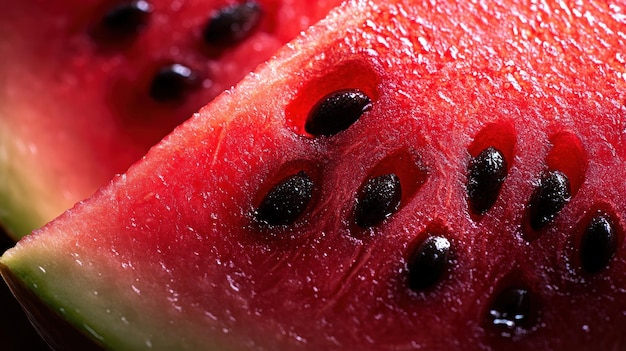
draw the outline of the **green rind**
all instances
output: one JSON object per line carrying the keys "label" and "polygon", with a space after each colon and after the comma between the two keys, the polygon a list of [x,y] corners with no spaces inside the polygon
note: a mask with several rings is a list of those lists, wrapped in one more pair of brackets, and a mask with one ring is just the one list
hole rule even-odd
{"label": "green rind", "polygon": [[[32,203],[33,190],[28,180],[36,175],[25,173],[26,167],[18,150],[20,139],[14,132],[8,122],[10,120],[11,92],[7,83],[6,73],[0,68],[0,173],[2,177],[0,181],[0,222],[12,239],[17,240],[45,223],[45,216],[42,212],[43,203]],[[11,50],[9,38],[13,35],[12,31],[0,23],[0,32],[4,38],[0,43],[0,56],[5,57]]]}
{"label": "green rind", "polygon": [[[102,345],[100,345],[86,335],[82,334],[79,330],[70,324],[61,316],[55,312],[47,305],[36,296],[28,286],[11,272],[6,265],[0,264],[0,273],[4,279],[13,294],[24,297],[20,301],[29,318],[42,338],[38,339],[41,344],[43,339],[51,347],[56,350],[71,350],[96,351],[103,350]],[[34,341],[32,345],[14,345],[12,349],[17,350],[27,346],[43,350],[46,345],[37,345]],[[64,345],[57,344],[55,340],[69,340],[68,344]]]}
{"label": "green rind", "polygon": [[[88,332],[92,329],[110,348],[131,349],[141,349],[146,347],[146,336],[159,338],[159,349],[182,349],[198,347],[205,349],[214,347],[221,350],[227,349],[228,340],[217,337],[185,320],[176,325],[176,330],[172,330],[166,312],[151,307],[151,301],[124,294],[132,293],[133,279],[137,279],[132,273],[117,271],[115,267],[120,264],[120,260],[107,256],[106,246],[91,252],[79,252],[77,245],[71,241],[74,237],[81,236],[81,230],[87,230],[83,221],[72,218],[72,213],[67,214],[40,236],[34,236],[33,241],[27,240],[14,250],[6,254],[0,261],[8,266],[19,278],[29,282],[29,286],[54,308],[59,309],[63,300],[74,305],[72,313],[64,312],[65,317],[80,328]],[[113,194],[101,193],[86,206],[77,208],[76,213],[82,212],[81,218],[97,218],[105,223],[116,217],[98,218],[105,210],[95,211],[94,206],[111,206],[116,199]],[[183,137],[176,133],[168,142],[160,145],[161,156],[170,160],[176,146],[182,149],[188,147],[188,143],[179,143]],[[138,328],[129,333],[130,327],[123,329],[119,327],[122,316],[126,317],[132,311],[151,311],[150,315],[136,315]],[[108,289],[117,292],[110,295],[111,301],[117,308],[115,312],[101,313],[110,308],[111,304],[100,304],[98,296],[103,296]],[[212,110],[219,116],[228,115],[235,107],[217,104],[205,111],[208,115]],[[190,127],[187,131],[208,144],[208,140],[200,138],[206,136],[206,130],[213,126],[207,124],[207,128],[197,129]],[[96,262],[107,268],[108,276],[97,276],[103,271],[91,270],[91,262]],[[148,167],[147,162],[140,165],[141,171],[152,176],[147,178],[157,178],[152,168]],[[128,185],[119,180],[109,190],[123,188]],[[129,177],[136,181],[138,173],[131,170]],[[105,227],[102,231],[116,238],[116,232],[107,232]],[[149,330],[164,332],[156,336],[150,334]],[[96,322],[86,327],[82,325],[82,321]],[[124,335],[124,342],[117,339],[118,335]],[[256,85],[244,83],[244,89]],[[172,346],[175,339],[183,344]],[[99,311],[93,311],[93,305],[98,306]],[[292,48],[301,49],[296,42]],[[303,50],[315,50],[306,46]],[[303,64],[298,60],[294,65]],[[120,196],[129,194],[121,192]],[[92,236],[84,236],[88,238],[97,238]],[[239,332],[246,331],[240,327]],[[205,123],[208,119],[201,119]],[[85,253],[91,256],[81,255]],[[121,334],[115,333],[121,330]]]}
{"label": "green rind", "polygon": [[[43,311],[41,306],[47,306],[48,310],[38,314],[33,320],[49,343],[54,345],[59,344],[58,349],[70,348],[76,341],[76,334],[61,343],[59,336],[67,333],[56,330],[58,326],[50,327],[49,321],[63,320],[89,339],[89,349],[130,350],[230,350],[229,346],[220,342],[219,338],[211,338],[209,333],[197,330],[187,321],[164,321],[160,310],[151,316],[149,306],[151,301],[136,301],[136,297],[120,294],[118,288],[127,277],[106,277],[91,266],[91,262],[68,258],[64,259],[47,252],[55,252],[54,242],[44,248],[36,248],[29,252],[29,258],[25,259],[19,255],[4,255],[0,261],[0,269],[3,277],[9,284],[13,292],[32,305],[27,310]],[[67,309],[67,301],[71,301],[72,309]],[[114,299],[108,299],[114,295],[118,296]]]}
{"label": "green rind", "polygon": [[4,110],[5,105],[0,100],[0,174],[2,175],[0,187],[0,221],[10,237],[16,241],[34,230],[39,228],[73,204],[62,198],[62,191],[57,190],[54,184],[48,181],[56,176],[53,171],[45,168],[42,164],[35,164],[32,157],[42,150],[32,150],[30,145],[22,139],[19,130],[15,130],[14,126],[9,123],[8,112]]}
{"label": "green rind", "polygon": [[[129,48],[102,49],[89,33],[108,1],[85,2],[80,0],[52,1],[4,1],[0,6],[0,220],[15,241],[51,220],[107,183],[116,173],[123,172],[165,134],[224,89],[228,88],[285,42],[322,16],[340,0],[332,0],[308,3],[288,1],[261,2],[267,12],[259,25],[261,30],[252,32],[245,44],[217,50],[208,61],[205,48],[194,38],[207,15],[224,1],[187,0],[183,6],[169,7],[171,1],[154,1],[153,11],[159,21],[135,39]],[[209,81],[179,104],[155,104],[144,92],[151,73],[163,61],[179,62],[190,66]]]}
{"label": "green rind", "polygon": [[27,177],[21,171],[11,166],[16,163],[2,161],[0,165],[4,177],[1,181],[12,185],[0,187],[0,222],[7,233],[13,240],[17,240],[46,223],[46,211],[41,204],[34,203],[30,200],[37,191],[32,189]]}
{"label": "green rind", "polygon": [[[49,350],[49,348],[32,324],[24,311],[27,307],[22,307],[15,298],[7,284],[3,283],[0,286],[0,340],[2,340],[2,345],[1,349],[4,351],[19,351],[28,350],[33,351],[38,350],[40,351]],[[75,333],[75,329],[71,328]]]}
{"label": "green rind", "polygon": [[[43,148],[31,142],[32,135],[41,135],[40,139],[46,139],[51,143],[57,138],[65,138],[61,135],[46,135],[45,126],[29,124],[36,121],[36,112],[14,101],[4,104],[0,101],[0,222],[12,239],[16,241],[47,223],[75,204],[76,199],[92,194],[96,188],[97,178],[91,173],[95,171],[80,164],[80,160],[88,156],[88,151],[81,149],[76,139],[63,149]],[[84,177],[73,174],[68,174],[54,162],[62,159],[66,160],[60,164],[70,164],[81,172]],[[65,159],[68,148],[77,148],[76,153]],[[3,93],[0,89],[0,99],[8,99],[10,93]]]}
{"label": "green rind", "polygon": [[[10,127],[6,122],[8,114],[5,110],[8,103],[5,96],[2,92],[4,88],[0,87],[0,174],[2,174],[0,181],[5,184],[0,187],[0,222],[14,240],[18,239],[35,228],[39,224],[43,224],[42,216],[39,215],[39,211],[36,204],[29,203],[30,194],[27,183],[22,173],[18,168],[22,163],[17,160],[15,147],[12,142]],[[0,85],[4,86],[5,80],[0,70]],[[3,47],[0,43],[0,54]]]}
{"label": "green rind", "polygon": [[[82,223],[65,232],[48,232],[52,226],[47,226],[22,239],[14,248],[6,252],[0,259],[0,263],[3,267],[3,276],[8,282],[18,281],[52,311],[95,342],[110,350],[217,350],[221,351],[249,349],[251,344],[263,339],[269,349],[279,349],[290,341],[279,340],[273,335],[265,335],[262,327],[258,328],[239,322],[237,335],[230,333],[221,321],[214,321],[208,316],[198,323],[188,317],[190,313],[162,310],[163,301],[156,302],[142,297],[140,292],[133,291],[134,280],[139,278],[131,270],[121,268],[119,258],[113,256],[108,247],[101,247],[96,252],[84,251],[75,237],[80,237],[81,231],[89,231],[88,224]],[[218,142],[221,134],[220,126],[227,124],[231,114],[202,112],[206,117],[184,125],[178,129],[187,128],[191,135],[206,137],[207,129],[214,127]],[[110,208],[98,208],[93,201],[89,200],[62,214],[55,223],[72,222],[74,213],[99,218],[104,213],[115,220]],[[291,64],[294,51],[308,52],[298,57],[305,60],[316,48],[299,48],[301,39],[277,53],[278,59],[264,69],[269,72],[282,64]],[[172,138],[167,139],[148,154],[156,153],[162,156],[181,147],[178,143],[186,138],[175,131]],[[126,176],[121,176],[94,197],[111,204],[116,201],[113,190],[124,186]],[[236,103],[229,100],[230,93],[226,92],[212,103],[212,112],[224,111],[236,109]],[[309,33],[314,36],[326,36],[326,26],[323,22]],[[250,75],[242,84],[247,87],[259,84],[258,75]],[[148,170],[132,166],[129,174],[135,175]],[[268,85],[282,84],[282,77],[276,77],[274,82],[261,82]],[[27,225],[40,217],[32,216],[23,222]],[[64,340],[55,340],[49,342],[62,345]],[[21,299],[29,300],[29,296],[17,295]],[[335,15],[341,14],[341,10],[335,9]],[[331,14],[329,23],[336,21]]]}

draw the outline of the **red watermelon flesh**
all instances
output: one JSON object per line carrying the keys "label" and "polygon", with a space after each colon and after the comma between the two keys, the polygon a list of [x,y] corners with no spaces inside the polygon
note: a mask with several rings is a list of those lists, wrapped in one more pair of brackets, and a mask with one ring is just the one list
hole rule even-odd
{"label": "red watermelon flesh", "polygon": [[222,91],[236,83],[259,63],[269,58],[276,49],[327,13],[340,0],[325,0],[313,2],[286,0],[200,0],[177,1],[155,0],[65,0],[61,1],[25,0],[21,1],[3,1],[0,5],[0,57],[0,100],[1,146],[0,220],[12,237],[17,239],[42,225],[107,183],[114,174],[122,172],[175,127]]}
{"label": "red watermelon flesh", "polygon": [[109,349],[332,350],[555,350],[624,349],[626,342],[622,327],[626,321],[626,263],[624,241],[626,151],[624,141],[626,71],[622,49],[626,43],[624,6],[616,1],[565,2],[495,1],[491,4],[452,1],[424,2],[396,1],[351,1],[279,52],[276,57],[179,127],[113,183],[7,251],[1,259],[3,275],[51,341],[62,344],[33,303],[39,299],[99,345]]}

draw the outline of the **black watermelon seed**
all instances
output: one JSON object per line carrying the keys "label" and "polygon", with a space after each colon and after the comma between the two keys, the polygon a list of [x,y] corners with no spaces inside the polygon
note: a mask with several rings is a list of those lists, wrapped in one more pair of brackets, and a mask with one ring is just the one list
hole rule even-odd
{"label": "black watermelon seed", "polygon": [[101,35],[106,35],[112,38],[117,37],[122,38],[134,35],[140,31],[147,23],[152,12],[152,7],[147,1],[141,0],[137,0],[119,4],[108,11],[103,18],[101,24]]}
{"label": "black watermelon seed", "polygon": [[314,106],[309,114],[305,124],[305,131],[310,134],[316,136],[329,136],[334,135],[346,129],[356,122],[361,116],[365,112],[371,108],[371,101],[369,97],[359,90],[342,90],[328,95],[322,99]]}
{"label": "black watermelon seed", "polygon": [[581,238],[579,255],[582,268],[590,273],[597,273],[606,267],[616,252],[617,248],[617,234],[614,227],[613,222],[609,216],[603,213],[600,213],[592,218]]}
{"label": "black watermelon seed", "polygon": [[387,218],[398,209],[402,195],[400,181],[397,175],[393,174],[387,174],[368,179],[358,195],[354,214],[356,224],[363,228],[369,228],[381,222]]}
{"label": "black watermelon seed", "polygon": [[468,174],[467,191],[471,210],[477,214],[483,214],[489,210],[497,200],[500,190],[507,175],[508,171],[507,163],[502,152],[493,147],[488,147],[470,161],[468,168]]}
{"label": "black watermelon seed", "polygon": [[534,306],[530,292],[527,288],[511,287],[499,292],[489,308],[487,317],[489,322],[498,329],[508,332],[511,332],[518,328],[529,329],[535,322],[537,313],[533,310]]}
{"label": "black watermelon seed", "polygon": [[447,271],[449,266],[450,252],[450,243],[444,236],[430,236],[421,243],[411,255],[408,261],[408,276],[409,286],[412,290],[417,291],[423,290],[431,287],[441,280],[444,275]]}
{"label": "black watermelon seed", "polygon": [[203,38],[205,42],[210,45],[223,46],[230,46],[235,44],[246,38],[252,31],[260,21],[262,13],[260,5],[253,1],[247,1],[247,2],[226,7],[221,9],[211,16],[203,32]]}
{"label": "black watermelon seed", "polygon": [[533,193],[528,206],[530,226],[534,230],[540,230],[553,220],[556,216],[571,199],[571,191],[569,179],[565,174],[559,171],[550,171],[545,174],[540,181],[540,183]]}
{"label": "black watermelon seed", "polygon": [[287,178],[272,188],[264,198],[255,212],[256,218],[260,221],[270,225],[283,225],[292,224],[303,213],[312,197],[314,183],[304,171],[301,171]]}
{"label": "black watermelon seed", "polygon": [[190,68],[180,64],[170,64],[159,69],[152,81],[149,94],[155,100],[159,102],[168,102],[177,101],[183,99],[188,92],[195,89],[199,86],[199,76]]}

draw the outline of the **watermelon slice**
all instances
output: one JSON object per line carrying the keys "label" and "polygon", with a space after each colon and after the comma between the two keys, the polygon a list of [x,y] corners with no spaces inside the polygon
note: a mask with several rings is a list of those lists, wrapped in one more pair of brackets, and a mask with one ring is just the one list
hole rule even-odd
{"label": "watermelon slice", "polygon": [[146,157],[93,196],[26,238],[1,257],[2,274],[51,343],[58,346],[70,340],[57,329],[61,318],[105,349],[332,350],[577,350],[626,348],[626,253],[624,242],[626,148],[624,141],[626,86],[625,48],[626,9],[618,0],[582,2],[502,0],[494,3],[443,1],[437,2],[354,0],[337,9],[232,90],[226,92],[150,150]]}
{"label": "watermelon slice", "polygon": [[0,55],[2,62],[0,70],[0,220],[14,240],[41,226],[92,193],[145,154],[150,147],[223,90],[233,85],[281,46],[324,15],[341,0],[324,0],[312,2],[287,0],[192,0],[182,1],[160,0],[19,0],[0,3]]}

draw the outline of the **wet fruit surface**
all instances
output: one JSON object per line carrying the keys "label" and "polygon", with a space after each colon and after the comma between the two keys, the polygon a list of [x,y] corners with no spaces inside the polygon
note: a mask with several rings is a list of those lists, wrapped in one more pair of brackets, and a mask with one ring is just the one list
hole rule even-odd
{"label": "wet fruit surface", "polygon": [[261,0],[251,1],[193,0],[176,1],[166,0],[63,0],[57,1],[25,0],[0,3],[0,56],[3,62],[0,66],[0,117],[3,133],[0,137],[0,146],[7,154],[2,159],[0,177],[8,181],[0,185],[0,221],[15,240],[31,232],[90,195],[143,156],[151,147],[200,108],[226,89],[231,87],[288,41],[322,17],[341,0],[323,0],[312,2]]}
{"label": "wet fruit surface", "polygon": [[[586,3],[495,1],[487,8],[480,3],[451,1],[427,2],[383,0],[351,3],[290,46],[231,91],[209,105],[150,152],[145,159],[107,187],[7,253],[0,260],[3,276],[15,287],[29,289],[51,306],[81,313],[67,315],[67,320],[112,348],[132,349],[136,347],[246,349],[253,345],[272,350],[404,350],[408,349],[517,350],[623,349],[626,339],[620,325],[626,324],[626,258],[624,242],[626,148],[622,131],[626,117],[623,55],[625,19],[620,3],[590,2]],[[351,105],[354,99],[328,98],[345,91],[359,91],[368,97],[365,111],[328,135],[307,132],[307,121]],[[477,198],[488,198],[476,211],[472,204]]]}
{"label": "wet fruit surface", "polygon": [[[158,0],[85,1],[64,0],[56,1],[25,0],[0,3],[0,125],[0,147],[2,154],[0,165],[0,221],[8,229],[11,240],[16,240],[44,224],[109,182],[115,174],[123,172],[155,143],[223,90],[235,84],[246,74],[271,55],[287,41],[325,15],[339,0],[308,2],[270,1],[247,2],[244,7],[247,19],[235,16],[215,27],[214,14],[232,13],[232,1]],[[18,304],[3,284],[0,299],[2,305],[1,340],[3,351],[48,349],[31,327]],[[231,41],[217,50],[203,41],[202,30],[210,27],[211,36]]]}

